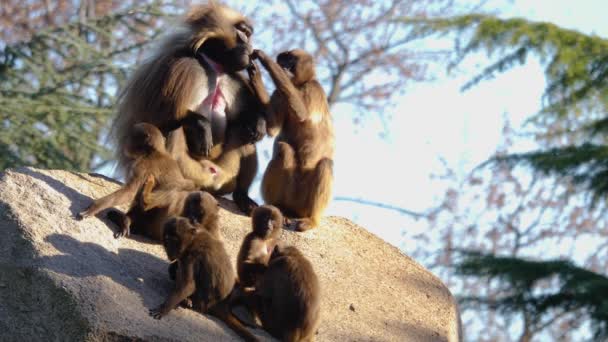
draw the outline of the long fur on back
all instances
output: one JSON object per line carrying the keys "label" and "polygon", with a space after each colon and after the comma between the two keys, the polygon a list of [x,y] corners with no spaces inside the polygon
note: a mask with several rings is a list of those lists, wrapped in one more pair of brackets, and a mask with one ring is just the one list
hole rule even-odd
{"label": "long fur on back", "polygon": [[[117,113],[112,123],[109,138],[116,143],[115,150],[115,156],[118,161],[118,170],[122,172],[129,172],[131,160],[123,152],[134,124],[141,122],[148,122],[157,126],[173,118],[179,118],[185,115],[187,102],[191,97],[189,92],[196,88],[193,83],[199,81],[186,73],[182,75],[171,75],[171,69],[176,62],[176,56],[187,54],[195,55],[197,51],[207,39],[220,37],[225,40],[227,46],[235,44],[235,37],[233,33],[233,25],[237,22],[247,20],[240,13],[211,1],[209,4],[196,6],[191,9],[177,28],[171,33],[161,39],[156,50],[143,63],[138,66],[124,86],[118,96],[117,105]],[[172,98],[172,94],[177,98]]]}

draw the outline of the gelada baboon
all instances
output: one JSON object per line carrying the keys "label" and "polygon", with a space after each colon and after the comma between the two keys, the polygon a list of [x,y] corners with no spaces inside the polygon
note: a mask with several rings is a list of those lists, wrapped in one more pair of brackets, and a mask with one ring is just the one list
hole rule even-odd
{"label": "gelada baboon", "polygon": [[132,233],[144,236],[161,243],[163,228],[165,221],[171,217],[182,214],[187,197],[192,193],[192,191],[171,187],[163,187],[157,190],[157,185],[155,177],[150,175],[138,191],[135,198],[126,214],[116,210],[109,211],[107,216],[118,228],[114,236],[117,238],[124,236],[128,236]]}
{"label": "gelada baboon", "polygon": [[[128,138],[124,143],[122,152],[131,164],[130,171],[125,184],[118,190],[93,202],[88,208],[78,214],[79,218],[84,218],[95,215],[101,211],[111,207],[132,202],[137,192],[149,176],[153,177],[159,185],[163,187],[187,190],[195,190],[195,185],[192,180],[184,178],[177,163],[165,149],[165,139],[157,127],[147,123],[139,123],[130,128]],[[207,184],[211,185],[216,177],[216,174],[208,173]]]}
{"label": "gelada baboon", "polygon": [[157,308],[150,310],[150,315],[156,319],[160,319],[174,309],[177,305],[190,298],[193,308],[198,311],[210,314],[220,319],[247,341],[258,341],[230,311],[229,305],[230,297],[236,282],[235,273],[228,255],[222,242],[211,234],[204,225],[200,226],[192,225],[189,220],[183,217],[174,217],[167,221],[164,228],[163,243],[168,257],[171,262],[177,262],[175,282],[175,288],[163,304]]}
{"label": "gelada baboon", "polygon": [[264,205],[255,209],[252,213],[252,231],[245,236],[237,257],[237,272],[240,286],[244,289],[251,288],[265,271],[272,252],[282,231],[283,223],[283,217],[280,211],[276,207],[269,205]]}
{"label": "gelada baboon", "polygon": [[[191,8],[181,27],[163,40],[155,53],[138,67],[120,94],[118,105],[118,114],[113,123],[112,131],[117,141],[117,151],[123,150],[132,133],[130,127],[139,122],[148,122],[159,127],[167,139],[167,149],[178,163],[185,177],[192,180],[203,190],[207,190],[216,195],[232,193],[235,202],[242,211],[248,213],[257,205],[247,194],[257,170],[257,157],[254,142],[262,138],[266,131],[264,111],[245,78],[239,73],[250,64],[252,26],[242,14],[223,6],[212,3]],[[206,159],[211,160],[217,166],[213,169],[223,172],[222,183],[210,187],[206,182],[210,169],[200,162]],[[133,166],[130,160],[119,156],[119,166],[128,172]]]}
{"label": "gelada baboon", "polygon": [[[219,204],[213,196],[206,192],[185,190],[178,187],[158,187],[154,176],[150,175],[138,192],[128,212],[124,214],[117,211],[108,212],[108,218],[117,225],[118,231],[114,237],[128,236],[132,233],[145,236],[153,240],[160,242],[162,238],[163,228],[165,221],[174,216],[182,216],[187,218],[195,225],[205,224],[210,232],[219,236],[219,229],[217,225],[217,208]],[[203,164],[211,162],[203,161]]]}
{"label": "gelada baboon", "polygon": [[283,341],[313,341],[320,319],[320,284],[311,264],[296,247],[283,247],[277,245],[272,254],[266,271],[257,284],[251,300],[252,309],[262,322],[262,327],[275,337]]}
{"label": "gelada baboon", "polygon": [[261,51],[255,50],[252,57],[257,58],[268,71],[276,86],[271,98],[267,94],[257,67],[253,66],[248,69],[251,84],[262,103],[267,107],[267,127],[269,135],[276,137],[272,159],[268,165],[262,181],[262,194],[265,202],[278,207],[285,215],[299,218],[295,223],[295,230],[303,231],[316,227],[331,198],[333,178],[334,135],[332,121],[326,96],[315,75],[314,62],[312,56],[302,50],[297,49],[278,54],[276,63]]}

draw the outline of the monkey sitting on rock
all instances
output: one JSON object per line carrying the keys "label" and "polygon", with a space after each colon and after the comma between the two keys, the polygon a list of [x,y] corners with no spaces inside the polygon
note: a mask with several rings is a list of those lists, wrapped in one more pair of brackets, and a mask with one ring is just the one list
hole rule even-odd
{"label": "monkey sitting on rock", "polygon": [[247,304],[250,310],[262,323],[262,327],[274,337],[282,341],[294,342],[299,341],[313,341],[320,321],[320,284],[312,265],[296,247],[291,246],[285,247],[277,245],[272,252],[266,269],[256,282],[254,291],[244,292],[239,300]]}
{"label": "monkey sitting on rock", "polygon": [[[130,127],[140,122],[148,122],[158,126],[167,139],[166,146],[169,153],[177,162],[184,176],[196,183],[197,187],[217,195],[232,193],[234,201],[241,211],[248,214],[258,205],[249,197],[248,192],[257,171],[257,153],[254,143],[260,140],[266,133],[264,109],[253,92],[244,76],[239,73],[250,65],[252,25],[246,17],[236,11],[215,2],[192,7],[177,29],[160,42],[157,50],[153,55],[138,66],[122,90],[117,103],[118,113],[113,122],[112,131],[116,140],[116,150],[122,151],[133,133]],[[119,155],[118,167],[128,173],[135,166],[129,158]],[[215,170],[222,170],[221,183],[210,186],[206,181]],[[204,161],[212,162],[215,166],[210,170]]]}
{"label": "monkey sitting on rock", "polygon": [[322,213],[330,202],[333,180],[334,131],[326,95],[316,78],[313,57],[302,50],[297,49],[278,54],[276,63],[261,51],[255,49],[252,57],[257,58],[268,71],[276,87],[272,97],[268,96],[260,74],[254,62],[248,69],[251,85],[259,99],[266,106],[268,134],[276,137],[272,159],[269,163],[263,177],[261,189],[264,200],[269,204],[277,206],[285,215],[297,218],[294,228],[298,231],[304,231],[316,227],[319,223]]}
{"label": "monkey sitting on rock", "polygon": [[268,205],[264,205],[254,209],[251,216],[252,224],[252,231],[245,236],[237,257],[237,272],[241,289],[247,289],[253,287],[258,279],[262,276],[265,271],[272,252],[282,231],[283,221],[283,217],[280,211],[276,207]]}
{"label": "monkey sitting on rock", "polygon": [[190,205],[194,212],[199,213],[192,220],[184,217],[174,217],[165,222],[163,234],[163,244],[169,261],[176,263],[175,272],[175,288],[162,305],[150,311],[150,315],[156,319],[160,319],[171,311],[179,304],[190,299],[193,308],[201,313],[210,314],[222,320],[241,337],[248,341],[258,341],[230,311],[230,298],[236,283],[236,276],[229,256],[221,239],[217,220],[218,202],[208,193],[197,192],[188,197],[186,206]]}
{"label": "monkey sitting on rock", "polygon": [[[131,160],[131,171],[124,185],[116,191],[93,202],[89,207],[78,214],[78,218],[86,218],[95,215],[108,208],[120,205],[131,203],[129,211],[125,214],[117,210],[109,211],[107,217],[119,228],[114,237],[128,236],[132,230],[160,242],[162,225],[167,217],[181,212],[183,200],[190,191],[196,190],[197,186],[193,181],[184,177],[177,162],[167,151],[165,147],[165,138],[157,127],[148,123],[137,123],[131,129],[131,133],[125,145],[124,155]],[[212,187],[218,176],[218,172],[209,172],[205,182]],[[212,169],[214,165],[209,161],[202,161],[200,166]],[[150,194],[153,188],[157,189],[154,197]]]}

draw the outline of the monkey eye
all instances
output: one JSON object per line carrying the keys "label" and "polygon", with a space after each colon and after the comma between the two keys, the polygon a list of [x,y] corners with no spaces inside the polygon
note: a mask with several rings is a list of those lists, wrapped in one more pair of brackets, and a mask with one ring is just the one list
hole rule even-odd
{"label": "monkey eye", "polygon": [[248,39],[253,33],[253,28],[248,25],[244,22],[241,22],[234,26],[238,29],[236,30],[243,32],[246,36]]}

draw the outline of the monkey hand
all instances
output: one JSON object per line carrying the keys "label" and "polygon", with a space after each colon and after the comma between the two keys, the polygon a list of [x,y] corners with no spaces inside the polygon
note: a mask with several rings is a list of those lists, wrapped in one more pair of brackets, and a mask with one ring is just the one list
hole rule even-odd
{"label": "monkey hand", "polygon": [[251,83],[252,82],[260,82],[261,80],[259,69],[256,63],[252,61],[252,62],[247,68],[247,72]]}
{"label": "monkey hand", "polygon": [[268,58],[268,57],[263,51],[258,49],[254,49],[250,57],[253,60],[257,59],[264,60]]}
{"label": "monkey hand", "polygon": [[205,117],[197,114],[192,115],[184,119],[183,124],[184,132],[186,139],[187,146],[189,151],[196,159],[200,159],[200,157],[205,157],[209,156],[210,151],[213,146],[212,129],[211,122]]}
{"label": "monkey hand", "polygon": [[149,310],[149,315],[155,319],[159,320],[164,316],[163,311],[163,307],[162,305],[154,309]]}
{"label": "monkey hand", "polygon": [[246,142],[254,143],[260,141],[266,134],[266,121],[261,115],[254,120],[249,120],[244,124],[243,128],[244,132],[243,131],[243,136]]}

